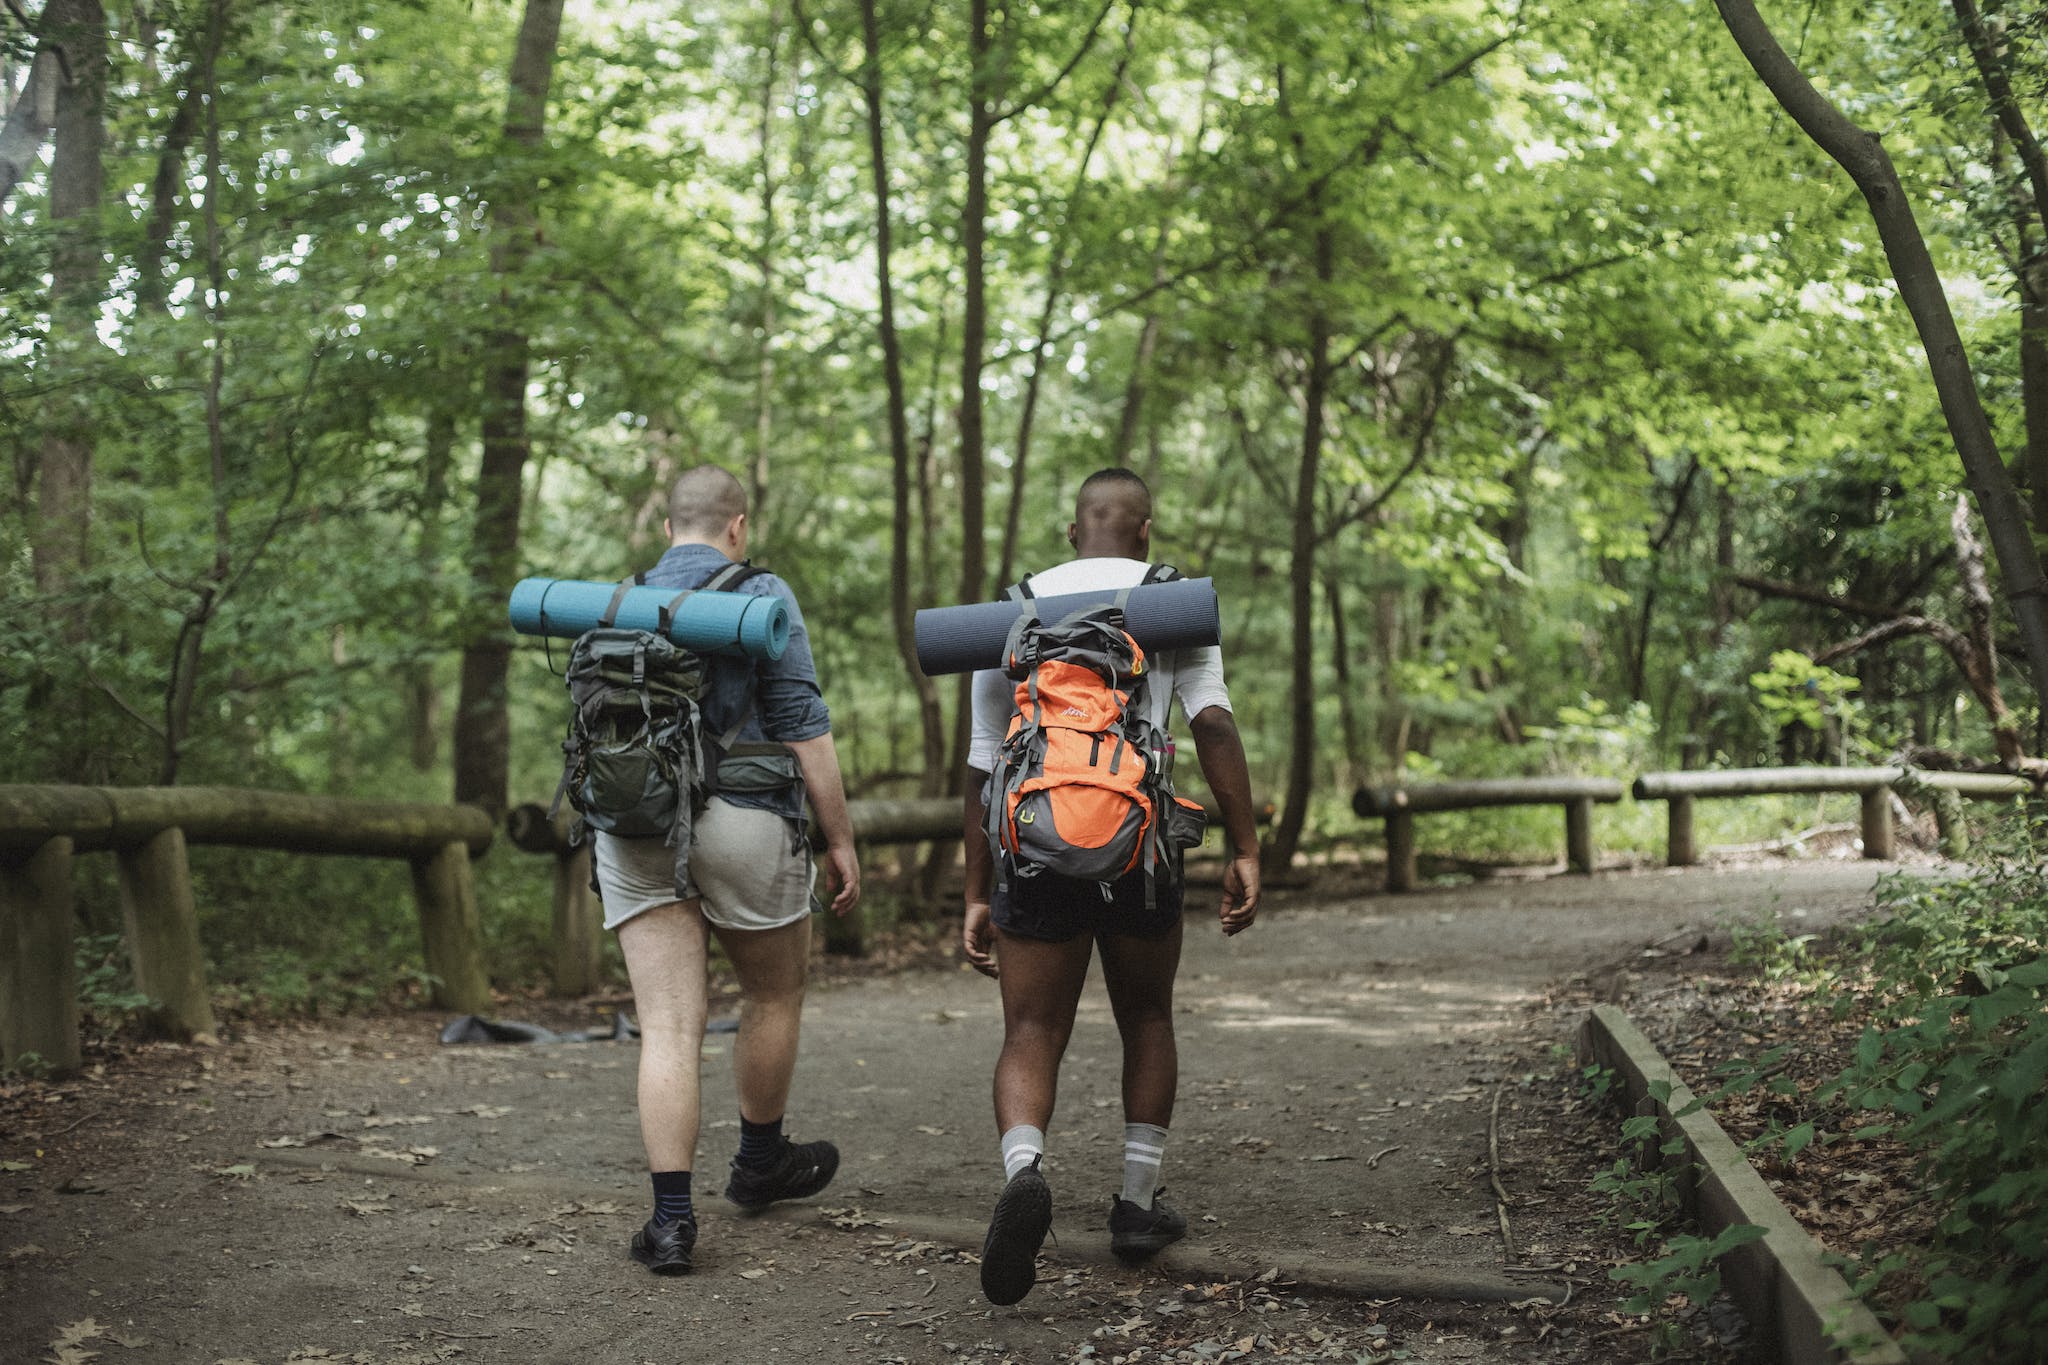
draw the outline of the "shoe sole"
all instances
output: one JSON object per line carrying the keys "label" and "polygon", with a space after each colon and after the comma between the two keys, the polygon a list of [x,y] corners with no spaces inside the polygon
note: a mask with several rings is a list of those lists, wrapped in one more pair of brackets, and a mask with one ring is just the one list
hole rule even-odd
{"label": "shoe sole", "polygon": [[821,1164],[817,1174],[802,1186],[759,1202],[747,1202],[735,1196],[729,1183],[723,1197],[742,1214],[753,1215],[764,1212],[779,1202],[811,1197],[823,1191],[835,1177],[839,1164],[839,1156],[835,1151],[830,1159]]}
{"label": "shoe sole", "polygon": [[688,1255],[659,1260],[636,1241],[630,1249],[631,1258],[658,1275],[671,1276],[689,1274],[693,1269],[693,1262]]}
{"label": "shoe sole", "polygon": [[1121,1260],[1129,1262],[1148,1259],[1172,1244],[1184,1239],[1185,1231],[1167,1234],[1155,1233],[1142,1234],[1124,1239],[1113,1239],[1111,1245],[1112,1253]]}
{"label": "shoe sole", "polygon": [[981,1282],[984,1295],[992,1305],[1007,1306],[1021,1301],[1035,1283],[1035,1259],[1050,1226],[1052,1203],[1049,1185],[1034,1172],[1027,1172],[1008,1182],[993,1213],[983,1251]]}

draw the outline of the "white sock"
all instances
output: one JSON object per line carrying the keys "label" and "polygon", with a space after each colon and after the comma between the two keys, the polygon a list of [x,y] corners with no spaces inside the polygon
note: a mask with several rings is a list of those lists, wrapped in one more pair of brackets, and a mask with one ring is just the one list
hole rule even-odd
{"label": "white sock", "polygon": [[1001,1140],[1002,1155],[1006,1181],[1015,1177],[1018,1172],[1031,1165],[1035,1158],[1042,1156],[1044,1149],[1044,1134],[1040,1129],[1029,1125],[1018,1125],[1003,1133]]}
{"label": "white sock", "polygon": [[1126,1123],[1125,1128],[1125,1157],[1122,1199],[1147,1209],[1153,1206],[1168,1129],[1161,1126],[1141,1123]]}

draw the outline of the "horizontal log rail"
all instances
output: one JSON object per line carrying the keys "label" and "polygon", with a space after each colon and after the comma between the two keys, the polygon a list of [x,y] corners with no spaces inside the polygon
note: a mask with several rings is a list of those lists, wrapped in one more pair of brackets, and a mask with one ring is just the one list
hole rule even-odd
{"label": "horizontal log rail", "polygon": [[1592,806],[1620,801],[1626,789],[1617,778],[1539,777],[1535,778],[1474,779],[1358,788],[1353,795],[1353,811],[1362,819],[1385,819],[1387,854],[1386,890],[1393,893],[1410,892],[1417,882],[1414,818],[1417,814],[1473,809],[1536,805],[1562,805],[1564,812],[1568,869],[1579,874],[1592,872],[1596,857],[1592,829]]}
{"label": "horizontal log rail", "polygon": [[[546,806],[529,802],[512,808],[506,816],[507,839],[518,850],[555,857],[552,903],[552,983],[555,994],[572,996],[588,993],[598,982],[602,913],[592,893],[589,846],[570,844],[575,814],[564,805],[551,816]],[[962,835],[963,808],[960,796],[856,799],[848,802],[849,817],[857,845],[903,844],[956,839]],[[827,947],[835,953],[857,955],[863,950],[861,925],[851,916],[826,921]],[[1275,809],[1268,803],[1256,807],[1256,820],[1261,826],[1271,823]],[[1212,799],[1204,803],[1213,825],[1221,826],[1220,811]],[[810,831],[813,847],[823,845],[815,820]]]}
{"label": "horizontal log rail", "polygon": [[426,961],[436,1004],[470,1013],[488,1008],[490,997],[469,860],[491,843],[494,825],[485,811],[467,806],[382,802],[224,787],[142,788],[0,785],[0,1061],[9,1065],[32,1054],[55,1073],[74,1069],[81,1061],[73,955],[72,863],[77,854],[111,850],[116,860],[126,936],[138,992],[151,998],[150,1024],[171,1037],[203,1040],[217,1032],[197,926],[187,850],[193,844],[402,859],[410,863]]}
{"label": "horizontal log rail", "polygon": [[1955,857],[1967,844],[1959,812],[1959,798],[1993,799],[2032,796],[2038,789],[2030,779],[2011,774],[1950,772],[1894,767],[1815,767],[1669,771],[1641,774],[1632,784],[1634,799],[1667,801],[1667,866],[1692,866],[1699,861],[1694,808],[1695,800],[1777,794],[1839,793],[1859,795],[1862,851],[1865,859],[1890,860],[1897,854],[1891,807],[1894,791],[1922,792],[1932,797],[1943,850]]}

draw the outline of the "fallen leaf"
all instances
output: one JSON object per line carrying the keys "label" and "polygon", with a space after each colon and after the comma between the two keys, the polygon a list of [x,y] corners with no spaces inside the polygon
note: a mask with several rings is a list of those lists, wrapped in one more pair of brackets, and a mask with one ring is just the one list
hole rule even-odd
{"label": "fallen leaf", "polygon": [[928,1125],[916,1125],[916,1131],[929,1135],[936,1136],[941,1136],[946,1135],[946,1130],[940,1127]]}
{"label": "fallen leaf", "polygon": [[15,1160],[0,1161],[0,1172],[14,1173],[27,1172],[33,1169],[32,1163]]}
{"label": "fallen leaf", "polygon": [[481,1104],[476,1104],[459,1111],[461,1114],[471,1115],[480,1119],[496,1119],[512,1112],[512,1108],[508,1106],[496,1106]]}
{"label": "fallen leaf", "polygon": [[757,1280],[765,1277],[769,1273],[763,1269],[750,1269],[739,1273],[739,1278],[747,1280]]}
{"label": "fallen leaf", "polygon": [[29,1206],[25,1204],[0,1205],[0,1215],[14,1215],[25,1211]]}
{"label": "fallen leaf", "polygon": [[218,1177],[231,1178],[244,1181],[254,1178],[258,1171],[253,1164],[244,1163],[218,1168],[214,1168],[211,1173]]}
{"label": "fallen leaf", "polygon": [[1452,1225],[1445,1228],[1447,1235],[1460,1237],[1479,1236],[1488,1236],[1492,1234],[1492,1229],[1472,1226]]}
{"label": "fallen leaf", "polygon": [[371,1115],[363,1118],[361,1126],[366,1129],[426,1124],[435,1121],[431,1115]]}
{"label": "fallen leaf", "polygon": [[262,1148],[270,1149],[293,1148],[304,1148],[307,1144],[304,1138],[288,1135],[285,1135],[265,1140],[259,1144]]}

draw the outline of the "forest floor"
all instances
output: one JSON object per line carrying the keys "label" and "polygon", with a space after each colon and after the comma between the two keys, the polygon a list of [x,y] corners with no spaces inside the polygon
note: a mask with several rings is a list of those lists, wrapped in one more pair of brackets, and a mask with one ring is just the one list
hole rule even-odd
{"label": "forest floor", "polygon": [[[1620,1117],[1582,1097],[1565,1049],[1591,1000],[1629,1000],[1638,983],[1682,983],[1725,954],[1731,925],[1768,916],[1806,933],[1867,914],[1880,865],[1841,853],[1806,861],[1497,878],[1394,897],[1372,894],[1359,869],[1326,868],[1304,887],[1273,891],[1254,929],[1231,940],[1191,913],[1180,989],[1181,1099],[1164,1168],[1169,1197],[1191,1216],[1191,1238],[1148,1268],[1125,1269],[1103,1255],[1121,1155],[1117,1038],[1098,979],[1084,997],[1045,1162],[1057,1209],[1037,1288],[1016,1308],[991,1308],[980,1296],[974,1258],[1001,1177],[987,1087],[1001,1032],[996,992],[938,938],[864,966],[820,960],[789,1119],[795,1137],[832,1137],[846,1154],[837,1182],[821,1197],[746,1221],[717,1198],[735,1136],[728,1033],[707,1039],[698,1268],[689,1278],[653,1278],[624,1255],[647,1198],[632,1099],[636,1044],[439,1047],[440,1017],[421,1013],[237,1028],[217,1049],[142,1044],[104,1053],[76,1080],[0,1090],[0,1361],[273,1365],[289,1361],[941,1362],[1208,1361],[1627,1362],[1649,1358],[1648,1327],[1618,1312],[1607,1270],[1629,1251],[1588,1182],[1616,1159]],[[1370,1282],[1528,1281],[1531,1300],[1488,1303],[1318,1289],[1302,1265]],[[1694,1319],[1692,1359],[1740,1360],[1741,1325],[1719,1310]],[[600,1023],[593,1008],[506,1001],[502,1015],[566,1028]],[[1544,1285],[1573,1289],[1563,1308],[1533,1300]],[[1492,1187],[1496,1176],[1509,1201],[1506,1243]]]}

